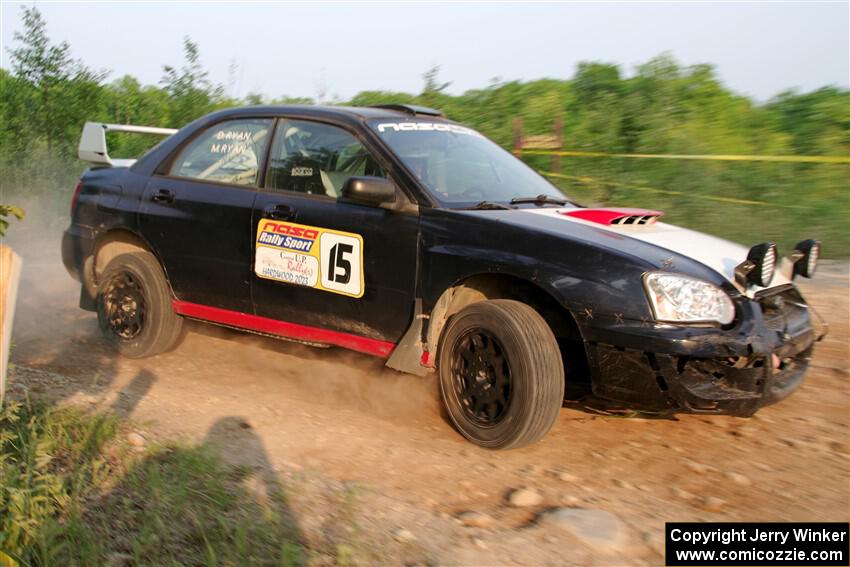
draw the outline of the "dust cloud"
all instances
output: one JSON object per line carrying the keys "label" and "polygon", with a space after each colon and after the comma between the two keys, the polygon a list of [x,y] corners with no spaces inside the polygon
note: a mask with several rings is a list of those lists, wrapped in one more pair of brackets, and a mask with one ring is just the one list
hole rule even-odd
{"label": "dust cloud", "polygon": [[[160,380],[167,383],[169,374],[196,376],[215,387],[216,395],[246,387],[268,389],[272,384],[286,391],[286,396],[343,409],[357,410],[376,417],[409,419],[439,412],[439,391],[434,375],[423,378],[404,374],[385,368],[383,360],[338,348],[317,348],[193,321],[188,322],[188,330],[181,344],[171,352],[141,361],[123,360],[102,340],[95,314],[78,309],[79,284],[68,275],[61,261],[61,236],[69,221],[67,210],[63,214],[55,199],[28,198],[15,200],[27,213],[25,220],[11,225],[6,241],[25,260],[15,320],[12,359],[19,366],[43,368],[99,383],[126,367],[144,366],[155,370]],[[266,403],[274,405],[276,400],[268,399]]]}

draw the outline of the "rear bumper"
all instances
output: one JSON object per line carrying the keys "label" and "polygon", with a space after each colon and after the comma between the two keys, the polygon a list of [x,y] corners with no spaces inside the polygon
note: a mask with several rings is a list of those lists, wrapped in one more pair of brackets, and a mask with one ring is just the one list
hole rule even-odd
{"label": "rear bumper", "polygon": [[788,396],[802,384],[818,337],[812,325],[808,309],[796,290],[785,291],[787,305],[781,301],[781,317],[777,314],[775,306],[766,304],[766,300],[753,301],[747,324],[731,331],[715,330],[697,337],[687,330],[681,330],[681,340],[666,340],[674,330],[665,327],[660,336],[645,328],[647,339],[645,348],[636,348],[630,339],[625,347],[613,342],[587,342],[586,347],[595,396],[633,408],[653,411],[722,414],[749,416],[762,407],[779,401]]}

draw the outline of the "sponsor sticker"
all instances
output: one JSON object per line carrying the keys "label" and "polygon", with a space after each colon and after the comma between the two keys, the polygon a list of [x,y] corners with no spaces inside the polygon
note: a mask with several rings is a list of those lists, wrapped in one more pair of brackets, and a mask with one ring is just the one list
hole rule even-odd
{"label": "sponsor sticker", "polygon": [[291,171],[291,177],[309,177],[314,175],[313,168],[307,167],[294,167]]}
{"label": "sponsor sticker", "polygon": [[363,255],[363,238],[357,234],[263,218],[259,221],[255,246],[255,274],[262,278],[315,288],[321,290],[353,297],[362,297],[364,290]]}
{"label": "sponsor sticker", "polygon": [[385,122],[377,125],[379,133],[392,132],[449,132],[459,134],[469,135],[477,137],[483,137],[481,134],[469,128],[457,124],[437,122]]}

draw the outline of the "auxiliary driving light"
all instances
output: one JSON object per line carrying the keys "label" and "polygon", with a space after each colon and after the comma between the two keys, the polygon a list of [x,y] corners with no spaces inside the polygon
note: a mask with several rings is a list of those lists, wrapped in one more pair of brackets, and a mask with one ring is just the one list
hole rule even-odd
{"label": "auxiliary driving light", "polygon": [[802,276],[810,279],[815,273],[820,253],[820,242],[813,239],[798,242],[794,251],[791,255],[791,259],[794,264],[793,274]]}
{"label": "auxiliary driving light", "polygon": [[735,269],[736,282],[745,287],[748,282],[762,287],[767,287],[773,278],[777,262],[777,253],[776,244],[771,242],[754,245],[750,250],[748,254],[747,260],[740,264]]}

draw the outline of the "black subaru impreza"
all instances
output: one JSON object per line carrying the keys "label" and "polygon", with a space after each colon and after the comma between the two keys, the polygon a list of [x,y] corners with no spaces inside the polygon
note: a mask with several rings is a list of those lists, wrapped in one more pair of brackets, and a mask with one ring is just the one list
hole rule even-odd
{"label": "black subaru impreza", "polygon": [[[147,357],[172,349],[180,342],[184,317],[315,345],[334,345],[385,358],[391,368],[420,375],[436,369],[447,413],[459,432],[472,442],[488,448],[522,447],[539,439],[552,427],[568,392],[584,392],[612,404],[645,410],[746,415],[787,395],[801,383],[817,338],[809,308],[793,282],[795,276],[812,277],[821,245],[806,239],[781,260],[773,243],[758,243],[750,248],[658,221],[663,212],[636,208],[586,208],[575,203],[528,166],[474,130],[445,119],[438,111],[404,104],[370,108],[275,106],[230,109],[208,115],[179,130],[87,123],[80,145],[80,158],[95,164],[81,178],[73,197],[72,221],[63,238],[63,260],[70,274],[81,282],[81,307],[96,311],[104,336],[126,357]],[[105,133],[111,129],[169,135],[136,162],[109,158]]]}

